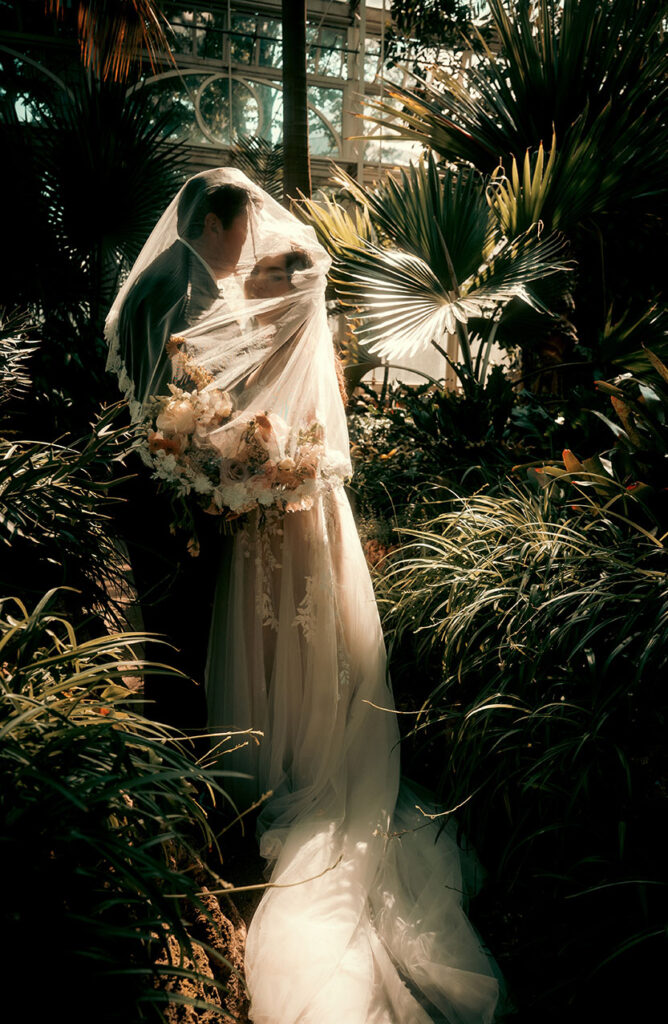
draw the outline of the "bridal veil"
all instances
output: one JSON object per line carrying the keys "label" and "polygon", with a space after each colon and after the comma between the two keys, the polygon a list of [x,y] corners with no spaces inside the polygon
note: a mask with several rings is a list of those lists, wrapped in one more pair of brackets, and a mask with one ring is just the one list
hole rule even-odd
{"label": "bridal veil", "polygon": [[[251,998],[251,1019],[258,1024],[484,1024],[493,1020],[499,989],[498,971],[464,913],[470,861],[461,854],[451,825],[441,830],[416,808],[426,804],[400,775],[398,726],[387,676],[383,637],[371,581],[343,484],[351,472],[344,407],[339,390],[325,298],[329,258],[311,231],[234,168],[220,168],[198,174],[200,193],[231,183],[249,192],[248,231],[235,271],[216,283],[206,301],[191,302],[178,338],[169,349],[172,379],[229,394],[234,413],[208,435],[225,468],[224,507],[245,516],[219,566],[205,681],[211,730],[255,730],[262,735],[223,755],[222,766],[240,774],[228,783],[240,809],[266,793],[258,820],[258,837],[270,883],[251,923],[247,939],[246,972]],[[157,225],[109,315],[110,368],[115,369],[137,419],[149,393],[137,394],[119,339],[118,322],[124,301],[138,278],[180,239],[179,227],[189,215],[180,191]],[[263,471],[248,469],[252,446],[262,445]]]}

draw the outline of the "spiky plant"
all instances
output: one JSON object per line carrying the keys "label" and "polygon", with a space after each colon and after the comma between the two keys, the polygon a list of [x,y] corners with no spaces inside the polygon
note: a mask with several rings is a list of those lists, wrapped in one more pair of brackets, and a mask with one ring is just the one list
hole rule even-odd
{"label": "spiky plant", "polygon": [[[221,769],[198,761],[176,731],[144,718],[137,708],[137,695],[123,683],[131,672],[171,671],[167,666],[137,662],[133,649],[146,638],[141,634],[111,634],[80,641],[71,623],[55,611],[53,591],[31,608],[11,597],[0,602],[0,845],[3,925],[13,938],[4,955],[4,966],[22,996],[29,1019],[42,1019],[54,1004],[67,1007],[68,1021],[90,1021],[91,1007],[99,1021],[162,1019],[160,1009],[168,1002],[193,1004],[215,1017],[230,1019],[220,1005],[230,966],[209,949],[216,973],[199,971],[203,946],[187,923],[195,913],[211,917],[202,882],[214,889],[225,885],[214,870],[220,854],[208,820],[212,806],[225,801]],[[168,989],[178,977],[190,979],[197,994],[192,998]],[[210,868],[204,867],[200,854],[207,853]]]}
{"label": "spiky plant", "polygon": [[[58,442],[27,439],[17,429],[26,427],[26,416],[2,416],[0,424],[0,592],[22,595],[26,600],[37,599],[45,590],[64,584],[78,591],[75,599],[70,590],[62,591],[62,599],[84,616],[106,616],[120,623],[110,593],[125,581],[125,568],[110,527],[109,507],[114,501],[114,489],[124,478],[123,462],[138,440],[135,429],[124,425],[125,411],[121,402],[99,412],[87,435],[79,439],[63,438]],[[17,394],[17,383],[22,390],[28,382],[17,371],[34,351],[35,343],[21,339],[0,337],[0,393],[5,392],[6,406],[21,410],[22,397]]]}
{"label": "spiky plant", "polygon": [[234,165],[239,167],[249,178],[280,203],[283,201],[283,172],[284,156],[282,143],[272,143],[268,140],[260,136],[238,136],[232,148],[232,158]]}
{"label": "spiky plant", "polygon": [[420,530],[404,530],[402,553],[394,555],[385,573],[386,623],[395,644],[409,643],[429,682],[412,695],[422,710],[415,720],[414,742],[422,738],[431,776],[439,775],[444,807],[452,809],[489,868],[499,912],[506,915],[497,935],[503,944],[507,924],[515,935],[508,967],[521,1006],[536,1020],[555,1022],[572,1013],[614,1013],[633,1004],[638,983],[652,987],[665,943],[665,841],[655,832],[655,816],[665,813],[665,726],[668,710],[663,680],[668,658],[668,564],[665,548],[605,511],[595,519],[550,500],[548,494],[515,487],[493,496],[450,497],[450,506]]}
{"label": "spiky plant", "polygon": [[[475,170],[440,168],[431,153],[424,159],[402,171],[399,180],[389,177],[373,188],[364,188],[341,170],[335,179],[362,208],[363,225],[367,218],[385,242],[382,246],[359,234],[350,237],[357,224],[345,211],[304,200],[301,215],[330,236],[329,247],[336,259],[332,276],[340,299],[350,310],[358,338],[381,355],[396,361],[432,344],[455,370],[463,387],[483,386],[502,311],[516,297],[545,311],[535,300],[532,287],[536,281],[568,269],[563,243],[557,237],[542,238],[533,226],[518,235],[505,235],[487,199],[484,180]],[[484,331],[474,354],[469,321]],[[447,337],[457,337],[459,354],[453,358],[447,351]]]}

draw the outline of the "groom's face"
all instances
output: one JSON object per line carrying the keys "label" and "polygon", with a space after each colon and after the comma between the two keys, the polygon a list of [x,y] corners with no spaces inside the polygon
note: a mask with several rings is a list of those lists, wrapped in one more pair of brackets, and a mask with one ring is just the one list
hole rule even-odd
{"label": "groom's face", "polygon": [[206,237],[207,248],[212,262],[216,263],[218,267],[224,267],[231,271],[237,266],[247,236],[249,223],[248,212],[245,208],[231,222],[225,229],[220,219],[214,214],[210,213],[206,215],[204,233]]}

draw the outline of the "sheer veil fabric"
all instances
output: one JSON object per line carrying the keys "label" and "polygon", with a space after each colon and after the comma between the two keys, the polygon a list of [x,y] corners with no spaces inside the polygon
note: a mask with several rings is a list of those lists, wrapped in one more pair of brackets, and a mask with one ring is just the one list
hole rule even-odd
{"label": "sheer veil fabric", "polygon": [[185,341],[166,373],[161,345],[182,295],[167,296],[160,316],[153,313],[140,387],[117,326],[132,290],[178,241],[179,194],[162,217],[114,304],[108,320],[109,360],[137,418],[157,381],[163,387],[187,365],[205,369],[207,385],[230,393],[235,413],[210,435],[232,477],[243,484],[244,464],[233,458],[249,421],[261,424],[267,449],[289,474],[300,459],[311,459],[307,482],[287,512],[259,505],[247,513],[219,565],[206,672],[209,724],[213,731],[257,729],[262,735],[223,755],[221,766],[239,774],[227,786],[241,809],[266,793],[256,831],[271,886],[265,892],[248,931],[245,967],[255,1024],[484,1024],[493,1020],[500,988],[499,972],[465,915],[465,894],[472,886],[473,861],[458,848],[452,824],[442,831],[416,808],[432,810],[400,774],[398,726],[387,678],[383,637],[371,581],[343,483],[351,471],[344,406],[339,391],[324,298],[329,259],[311,231],[233,168],[219,168],[199,175],[208,190],[228,182],[245,188],[251,196],[248,233],[235,268],[180,313],[179,333]]}

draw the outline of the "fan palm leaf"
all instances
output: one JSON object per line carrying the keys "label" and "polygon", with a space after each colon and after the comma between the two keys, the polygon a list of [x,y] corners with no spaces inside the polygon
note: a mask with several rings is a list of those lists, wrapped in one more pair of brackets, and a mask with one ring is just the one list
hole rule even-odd
{"label": "fan palm leaf", "polygon": [[399,358],[411,355],[445,333],[453,334],[473,317],[488,317],[517,296],[543,312],[542,307],[529,289],[531,284],[548,276],[569,269],[563,240],[555,235],[542,239],[534,228],[510,242],[504,240],[486,262],[460,284],[447,285],[452,282],[452,275],[445,283],[425,260],[412,253],[389,251],[368,243],[342,247],[332,275],[338,296],[345,305],[355,308],[354,316],[361,321],[356,334],[373,351],[389,358]]}
{"label": "fan palm leaf", "polygon": [[483,178],[473,169],[455,169],[439,166],[433,154],[428,155],[400,172],[399,181],[389,176],[373,188],[365,189],[340,168],[335,178],[369,214],[374,225],[391,243],[427,262],[437,277],[452,290],[457,288],[457,283],[472,274],[481,263],[481,256],[493,247],[495,226],[485,194]]}

